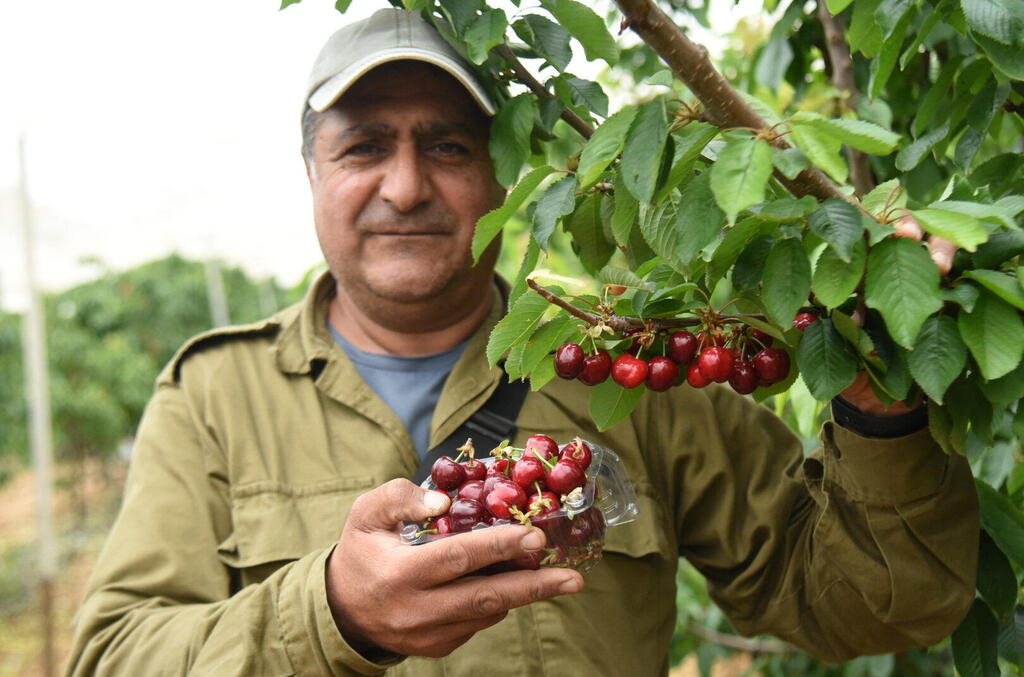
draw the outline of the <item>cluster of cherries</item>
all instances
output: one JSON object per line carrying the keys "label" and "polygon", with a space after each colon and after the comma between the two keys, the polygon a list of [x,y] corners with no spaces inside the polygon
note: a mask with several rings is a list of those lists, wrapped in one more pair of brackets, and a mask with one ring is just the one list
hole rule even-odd
{"label": "cluster of cherries", "polygon": [[[773,337],[755,328],[743,328],[728,336],[722,331],[707,331],[697,334],[684,330],[672,332],[665,341],[665,354],[652,357],[646,361],[638,357],[641,346],[635,338],[631,352],[624,352],[613,359],[606,349],[597,348],[588,355],[578,343],[565,343],[556,350],[554,362],[556,375],[564,379],[577,379],[590,386],[604,382],[609,376],[623,388],[634,388],[644,383],[649,390],[662,392],[685,380],[691,387],[702,388],[713,382],[730,384],[734,390],[742,394],[749,394],[759,387],[767,387],[787,379],[790,369],[790,356],[784,349],[772,347]],[[792,324],[802,331],[818,317],[808,313],[799,313]]]}
{"label": "cluster of cherries", "polygon": [[584,493],[593,454],[590,446],[578,437],[560,449],[556,441],[547,435],[537,434],[530,437],[522,450],[504,443],[491,452],[491,459],[475,460],[471,439],[461,447],[459,457],[441,456],[431,468],[431,481],[437,491],[445,493],[451,500],[449,511],[422,524],[414,536],[418,542],[491,526],[506,525],[515,522],[540,527],[547,535],[547,548],[505,564],[511,569],[536,569],[542,566],[561,566],[587,570],[600,559],[605,525],[603,515],[596,506],[588,506]]}

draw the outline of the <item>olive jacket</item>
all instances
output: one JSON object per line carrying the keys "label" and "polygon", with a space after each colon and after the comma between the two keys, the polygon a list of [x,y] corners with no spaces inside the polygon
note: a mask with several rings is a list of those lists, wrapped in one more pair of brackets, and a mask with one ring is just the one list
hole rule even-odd
{"label": "olive jacket", "polygon": [[[350,648],[335,626],[325,596],[325,564],[355,497],[392,478],[414,476],[419,458],[401,421],[365,383],[327,331],[325,318],[334,280],[325,275],[301,303],[257,324],[216,330],[191,340],[162,371],[138,432],[122,509],[99,559],[80,612],[66,676],[199,675],[253,677],[296,675],[532,675],[665,675],[676,618],[677,557],[686,556],[706,577],[710,595],[741,633],[773,633],[831,661],[936,642],[951,633],[974,597],[979,522],[976,492],[965,460],[943,454],[925,430],[897,439],[867,439],[829,421],[822,427],[820,449],[805,459],[801,443],[769,409],[720,385],[645,393],[632,416],[600,434],[589,419],[587,386],[559,379],[527,396],[518,418],[517,446],[538,431],[564,442],[579,434],[619,452],[637,491],[639,514],[634,523],[608,528],[603,559],[586,577],[583,592],[521,607],[443,659],[405,658],[373,663]],[[498,293],[493,308],[449,377],[434,413],[430,445],[438,444],[483,404],[503,374],[484,359],[487,337],[503,312]]]}

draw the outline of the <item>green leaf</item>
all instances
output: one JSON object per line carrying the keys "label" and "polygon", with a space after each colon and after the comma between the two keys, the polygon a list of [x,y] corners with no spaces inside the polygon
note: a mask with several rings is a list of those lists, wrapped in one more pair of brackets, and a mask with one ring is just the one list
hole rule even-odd
{"label": "green leaf", "polygon": [[829,247],[819,256],[814,270],[812,286],[817,300],[830,309],[838,307],[853,294],[864,273],[867,253],[867,247],[862,238],[853,246],[848,263],[842,260],[833,248]]}
{"label": "green leaf", "polygon": [[599,431],[605,431],[631,413],[646,389],[644,384],[632,389],[623,388],[609,378],[608,380],[591,388],[589,404],[590,414]]}
{"label": "green leaf", "polygon": [[909,14],[905,14],[895,26],[891,36],[883,40],[878,57],[871,62],[868,91],[873,99],[879,97],[889,79],[897,61],[902,46],[909,22]]}
{"label": "green leaf", "polygon": [[545,356],[552,352],[558,347],[572,338],[577,337],[580,333],[577,327],[579,320],[571,315],[564,313],[541,325],[525,345],[522,355],[520,367],[522,374],[528,376],[539,366]]}
{"label": "green leaf", "polygon": [[907,349],[913,349],[915,337],[927,317],[941,309],[942,299],[939,290],[939,275],[938,270],[923,246],[906,238],[891,238],[882,241],[872,249],[868,256],[868,267],[865,283],[865,299],[868,306],[880,312],[893,339]]}
{"label": "green leaf", "polygon": [[958,212],[927,208],[918,210],[912,212],[924,230],[931,234],[944,238],[971,252],[975,251],[978,245],[985,242],[988,238],[988,233],[978,220],[971,216]]}
{"label": "green leaf", "polygon": [[616,172],[613,182],[615,198],[613,202],[614,209],[611,220],[611,228],[616,241],[622,245],[626,245],[629,241],[633,228],[637,221],[639,210],[639,204],[630,192],[624,187],[621,173]]}
{"label": "green leaf", "polygon": [[485,61],[491,48],[497,45],[503,44],[505,33],[508,27],[507,19],[504,12],[499,9],[488,9],[476,18],[464,33],[463,38],[466,42],[469,59],[475,64],[480,65]]}
{"label": "green leaf", "polygon": [[798,200],[788,197],[784,197],[766,202],[760,213],[761,218],[776,221],[785,222],[804,217],[813,212],[818,206],[818,202],[814,197],[807,195]]}
{"label": "green leaf", "polygon": [[805,125],[791,125],[793,142],[800,148],[811,162],[821,168],[839,183],[845,183],[848,175],[848,167],[841,155],[842,145],[838,139],[813,127]]}
{"label": "green leaf", "polygon": [[[676,262],[683,265],[672,265],[677,270],[689,265],[700,252],[722,234],[725,215],[719,207],[712,192],[711,185],[712,178],[709,172],[703,172],[690,182],[682,191],[676,216],[670,233],[661,233],[658,242],[663,246],[661,251],[648,240],[656,251],[668,262]],[[670,250],[667,245],[673,245]]]}
{"label": "green leaf", "polygon": [[969,27],[976,33],[983,35],[997,42],[1007,46],[1017,45],[1024,46],[1024,11],[1015,0],[962,0],[961,4]]}
{"label": "green leaf", "polygon": [[920,137],[904,148],[897,154],[895,162],[897,169],[904,171],[909,171],[917,166],[921,161],[937,144],[946,139],[949,131],[949,122],[948,120],[939,127]]}
{"label": "green leaf", "polygon": [[611,66],[618,62],[618,51],[615,40],[609,32],[602,18],[589,7],[575,0],[542,0],[541,5],[554,16],[558,23],[570,32],[582,45],[588,60],[602,59]]}
{"label": "green leaf", "polygon": [[789,327],[800,307],[807,303],[811,285],[811,275],[810,264],[800,241],[795,239],[787,239],[780,241],[774,246],[765,263],[763,292],[762,297],[769,318],[780,326]]}
{"label": "green leaf", "polygon": [[[535,328],[546,311],[552,307],[548,301],[537,293],[523,294],[515,303],[509,313],[499,321],[491,333],[486,350],[487,357],[491,366],[495,365],[509,349],[532,335]],[[561,290],[551,287],[552,293],[561,294]]]}
{"label": "green leaf", "polygon": [[1024,293],[1017,278],[1004,273],[991,270],[976,269],[965,271],[963,276],[977,281],[990,291],[1020,310],[1024,310]]}
{"label": "green leaf", "polygon": [[887,367],[886,363],[878,356],[875,345],[866,331],[856,324],[851,317],[837,310],[832,313],[830,317],[834,328],[861,357],[875,366],[880,371],[885,371]]}
{"label": "green leaf", "polygon": [[282,0],[279,10],[282,10],[291,5],[296,4],[302,0]]}
{"label": "green leaf", "polygon": [[659,98],[647,103],[640,107],[626,136],[620,167],[625,186],[640,203],[646,204],[651,202],[662,161],[662,156],[668,131],[663,100]]}
{"label": "green leaf", "polygon": [[556,170],[552,167],[546,165],[537,168],[528,173],[516,186],[507,197],[503,205],[481,217],[477,224],[471,247],[474,261],[479,261],[479,257],[508,221],[546,177]]}
{"label": "green leaf", "polygon": [[955,55],[944,65],[932,87],[928,90],[920,104],[917,114],[914,119],[912,131],[915,136],[920,136],[928,126],[940,106],[948,104],[948,94],[961,63],[964,59],[964,55]]}
{"label": "green leaf", "polygon": [[847,36],[847,40],[852,52],[860,51],[869,58],[876,54],[882,43],[882,30],[875,20],[874,13],[881,0],[861,0],[853,4],[853,12]]}
{"label": "green leaf", "polygon": [[734,223],[739,212],[745,208],[764,201],[767,183],[772,171],[772,158],[771,147],[766,141],[750,137],[733,139],[727,142],[711,169],[711,188],[718,204],[726,214],[729,223]]}
{"label": "green leaf", "polygon": [[587,265],[594,269],[601,269],[615,251],[615,244],[606,236],[601,216],[600,204],[597,197],[593,195],[588,195],[571,216],[563,222],[563,227],[571,233],[574,247],[578,253],[580,259]]}
{"label": "green leaf", "polygon": [[346,12],[351,4],[352,0],[336,0],[335,4],[335,8],[338,12],[342,13]]}
{"label": "green leaf", "polygon": [[908,355],[908,363],[911,374],[931,400],[941,404],[948,388],[964,369],[967,358],[967,348],[960,336],[956,323],[952,318],[945,316],[930,316],[923,324],[917,336],[915,348]]}
{"label": "green leaf", "polygon": [[960,332],[972,355],[978,363],[982,375],[987,379],[994,379],[1010,372],[1019,364],[1024,353],[1024,324],[1017,310],[992,293],[983,290],[978,299],[972,312],[961,312],[957,320]]}
{"label": "green leaf", "polygon": [[770,236],[764,235],[753,239],[741,253],[737,259],[731,273],[731,278],[734,286],[738,291],[749,290],[755,290],[760,286],[767,257],[774,245],[774,239]]}
{"label": "green leaf", "polygon": [[792,147],[783,149],[772,146],[772,159],[774,167],[790,180],[794,179],[803,171],[809,167],[810,163],[807,157],[800,148]]}
{"label": "green leaf", "polygon": [[827,0],[826,4],[829,11],[833,15],[837,15],[843,11],[853,0]]}
{"label": "green leaf", "polygon": [[692,178],[694,165],[696,160],[707,145],[718,133],[717,128],[707,123],[698,122],[691,124],[672,134],[675,144],[675,149],[672,167],[665,182],[659,187],[654,199],[655,204],[659,204],[665,200],[670,193],[686,180]]}
{"label": "green leaf", "polygon": [[999,656],[1019,667],[1024,663],[1024,607],[1016,606],[1012,612],[1005,619],[1000,627],[998,641],[998,648]]}
{"label": "green leaf", "polygon": [[568,90],[574,105],[583,107],[589,111],[603,117],[608,115],[608,98],[601,86],[596,82],[565,74],[562,78]]}
{"label": "green leaf", "polygon": [[1000,677],[997,656],[997,645],[998,623],[988,606],[981,599],[976,599],[967,615],[951,636],[951,644],[955,666],[961,677]]}
{"label": "green leaf", "polygon": [[537,201],[533,216],[533,235],[543,251],[547,252],[549,239],[560,219],[573,212],[575,205],[576,180],[574,176],[569,175],[551,184]]}
{"label": "green leaf", "polygon": [[900,140],[900,135],[883,128],[873,123],[859,120],[831,119],[817,113],[802,111],[792,115],[791,122],[794,126],[804,125],[818,130],[838,140],[844,144],[874,155],[885,155],[895,150]]}
{"label": "green leaf", "polygon": [[796,362],[802,378],[815,399],[821,402],[828,402],[853,383],[857,373],[857,361],[849,351],[845,342],[828,318],[822,318],[807,327],[796,351]]}
{"label": "green leaf", "polygon": [[980,479],[975,480],[978,491],[981,521],[983,527],[997,544],[1000,550],[1011,558],[1019,566],[1024,566],[1024,515],[1013,503],[1008,496],[998,491]]}
{"label": "green leaf", "polygon": [[831,245],[843,261],[849,262],[856,244],[863,241],[864,224],[861,213],[854,205],[844,200],[836,198],[831,198],[824,201],[810,216],[808,220],[811,230]]}
{"label": "green leaf", "polygon": [[[572,56],[569,33],[565,28],[543,16],[536,14],[528,14],[512,25],[518,36],[531,45],[537,53],[548,61],[559,71],[563,71],[568,65]],[[533,39],[527,39],[527,34]]]}
{"label": "green leaf", "polygon": [[747,246],[759,233],[761,229],[761,220],[756,217],[742,219],[734,225],[724,229],[722,237],[703,251],[703,256],[709,263],[705,273],[705,282],[709,288],[713,288],[724,275],[731,269],[738,258]]}
{"label": "green leaf", "polygon": [[995,404],[1006,407],[1010,406],[1024,397],[1024,361],[1019,366],[1009,373],[997,379],[980,383],[980,388],[988,400]]}
{"label": "green leaf", "polygon": [[508,100],[503,104],[491,123],[491,134],[489,144],[489,151],[494,163],[496,179],[504,186],[509,186],[515,182],[521,169],[530,155],[530,138],[535,114],[534,97],[526,93]]}
{"label": "green leaf", "polygon": [[1024,59],[1020,59],[1021,46],[1007,46],[984,35],[976,33],[972,35],[974,40],[984,51],[989,60],[1004,77],[1013,80],[1024,80]]}
{"label": "green leaf", "polygon": [[540,390],[555,378],[554,362],[552,354],[544,357],[537,367],[533,371],[530,376],[530,385],[531,391],[536,392]]}
{"label": "green leaf", "polygon": [[1017,592],[1017,580],[1010,562],[988,534],[983,529],[980,534],[980,545],[977,581],[977,588],[982,597],[1001,619],[1012,613],[1016,602]]}
{"label": "green leaf", "polygon": [[955,303],[968,312],[972,311],[980,294],[979,288],[971,284],[960,284],[950,289],[942,289],[942,295],[943,301]]}
{"label": "green leaf", "polygon": [[535,239],[531,235],[522,262],[514,280],[513,279],[511,291],[509,295],[509,307],[511,307],[518,298],[530,288],[527,285],[527,278],[533,271],[536,267],[540,254],[540,248]]}
{"label": "green leaf", "polygon": [[593,184],[601,175],[612,161],[622,152],[626,136],[631,124],[637,113],[637,109],[633,107],[625,107],[610,117],[596,129],[593,135],[587,143],[582,152],[577,170],[577,175],[581,188],[586,188]]}
{"label": "green leaf", "polygon": [[[933,208],[968,215],[980,220],[988,221],[1002,226],[1011,231],[1019,231],[1020,229],[1014,218],[1014,213],[1003,205],[1006,203],[996,204],[989,204],[978,202],[947,200],[934,202],[927,206]],[[997,233],[992,236],[1000,235],[1011,235],[1011,233]]]}
{"label": "green leaf", "polygon": [[898,179],[892,179],[877,186],[861,200],[862,205],[866,211],[880,219],[885,211],[907,206],[907,191],[901,186]]}

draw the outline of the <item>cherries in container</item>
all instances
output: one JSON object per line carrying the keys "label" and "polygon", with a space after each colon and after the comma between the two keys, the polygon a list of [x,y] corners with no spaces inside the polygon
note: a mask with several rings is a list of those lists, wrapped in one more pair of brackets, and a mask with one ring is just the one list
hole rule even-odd
{"label": "cherries in container", "polygon": [[523,448],[510,447],[506,442],[494,449],[488,458],[476,459],[471,440],[461,447],[458,458],[442,457],[435,462],[431,475],[422,484],[423,488],[444,492],[452,499],[448,513],[424,522],[406,524],[400,532],[403,543],[418,545],[464,532],[519,523],[536,526],[545,532],[547,542],[543,550],[489,569],[494,571],[548,567],[570,567],[586,573],[601,559],[606,528],[633,521],[638,512],[635,493],[621,460],[609,448],[578,438],[560,445],[550,437],[538,434],[530,437]]}

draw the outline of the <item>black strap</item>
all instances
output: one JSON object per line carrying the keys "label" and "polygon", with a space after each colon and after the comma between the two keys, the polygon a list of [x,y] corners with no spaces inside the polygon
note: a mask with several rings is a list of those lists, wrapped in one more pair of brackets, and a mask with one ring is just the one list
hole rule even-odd
{"label": "black strap", "polygon": [[493,448],[505,440],[511,440],[517,431],[516,420],[529,388],[528,383],[520,380],[509,381],[504,375],[497,387],[486,402],[446,439],[428,451],[422,459],[413,481],[418,484],[427,478],[435,461],[445,455],[455,458],[458,454],[457,448],[465,444],[467,438],[472,438],[476,449],[481,451]]}

